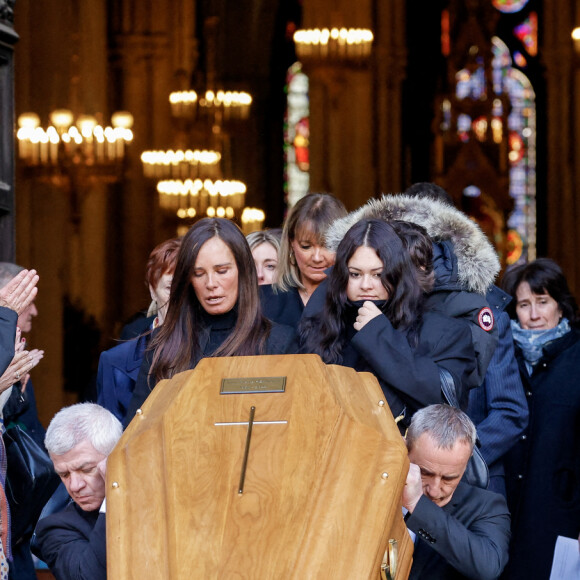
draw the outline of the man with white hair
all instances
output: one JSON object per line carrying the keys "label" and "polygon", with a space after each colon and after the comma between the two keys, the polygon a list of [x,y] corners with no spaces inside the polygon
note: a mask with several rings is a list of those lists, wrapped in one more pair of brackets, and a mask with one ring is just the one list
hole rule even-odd
{"label": "man with white hair", "polygon": [[122,425],[114,415],[99,405],[92,403],[81,403],[61,409],[54,417],[47,430],[45,444],[53,463],[56,472],[60,477],[73,501],[63,511],[49,515],[38,522],[35,533],[36,537],[33,552],[47,564],[57,580],[78,579],[93,580],[106,579],[106,536],[105,503],[106,461],[122,434]]}
{"label": "man with white hair", "polygon": [[437,403],[424,408],[414,413],[406,438],[409,457],[411,463],[402,499],[407,527],[415,538],[415,550],[409,579],[448,580],[468,578],[476,580],[490,580],[498,578],[507,563],[510,532],[510,517],[505,498],[499,494],[469,485],[461,480],[476,441],[476,429],[469,417],[457,408]]}

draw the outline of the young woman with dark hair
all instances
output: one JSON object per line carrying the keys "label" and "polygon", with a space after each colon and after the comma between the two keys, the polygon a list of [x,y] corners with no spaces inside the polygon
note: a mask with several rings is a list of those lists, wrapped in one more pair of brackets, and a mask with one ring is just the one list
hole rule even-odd
{"label": "young woman with dark hair", "polygon": [[168,310],[164,324],[154,335],[139,374],[127,417],[129,421],[158,381],[172,377],[177,373],[194,368],[204,356],[235,356],[291,353],[296,352],[295,332],[291,328],[270,322],[262,315],[255,264],[248,244],[240,229],[230,220],[219,218],[205,218],[194,224],[183,239],[174,273]]}
{"label": "young woman with dark hair", "polygon": [[439,366],[448,370],[455,380],[459,399],[466,405],[465,380],[475,363],[470,331],[466,323],[436,312],[425,312],[423,308],[424,294],[418,279],[417,270],[403,242],[392,226],[380,219],[364,219],[352,226],[338,246],[335,264],[328,277],[325,301],[321,311],[302,321],[299,330],[302,352],[318,353],[325,362],[349,366],[359,371],[371,371],[378,379],[394,416],[401,417],[401,427],[406,426],[415,410],[434,403],[442,402],[439,371]]}

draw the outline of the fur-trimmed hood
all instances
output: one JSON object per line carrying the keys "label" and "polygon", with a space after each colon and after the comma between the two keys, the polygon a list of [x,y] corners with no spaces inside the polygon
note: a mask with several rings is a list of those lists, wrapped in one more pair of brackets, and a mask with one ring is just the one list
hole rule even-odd
{"label": "fur-trimmed hood", "polygon": [[479,226],[464,213],[455,208],[433,199],[412,197],[402,194],[395,195],[389,194],[377,199],[372,199],[359,209],[336,221],[328,228],[326,235],[326,246],[334,252],[350,227],[362,219],[379,218],[387,220],[400,220],[415,223],[424,227],[434,242],[451,242],[457,261],[457,280],[465,290],[484,294],[494,282],[500,270],[500,264],[496,251]]}

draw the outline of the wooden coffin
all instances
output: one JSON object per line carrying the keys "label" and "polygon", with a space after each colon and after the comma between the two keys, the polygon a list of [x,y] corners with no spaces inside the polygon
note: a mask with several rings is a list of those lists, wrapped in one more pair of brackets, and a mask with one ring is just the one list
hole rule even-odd
{"label": "wooden coffin", "polygon": [[204,579],[380,579],[384,551],[398,552],[395,579],[408,578],[413,547],[402,518],[400,499],[408,468],[407,451],[375,377],[341,366],[325,365],[317,355],[279,355],[275,356],[210,358],[202,360],[197,367],[158,384],[126,431],[107,462],[107,527],[108,577],[115,580]]}

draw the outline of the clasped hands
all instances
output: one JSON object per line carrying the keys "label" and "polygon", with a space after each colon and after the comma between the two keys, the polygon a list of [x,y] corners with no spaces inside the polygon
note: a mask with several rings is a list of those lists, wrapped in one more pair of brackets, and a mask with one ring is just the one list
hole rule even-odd
{"label": "clasped hands", "polygon": [[21,332],[18,328],[16,332],[15,350],[15,354],[10,364],[5,371],[0,377],[0,393],[4,391],[16,383],[20,381],[22,385],[22,393],[25,389],[29,378],[29,373],[40,361],[44,355],[44,351],[37,349],[33,349],[29,351],[25,350],[26,341],[21,338]]}

